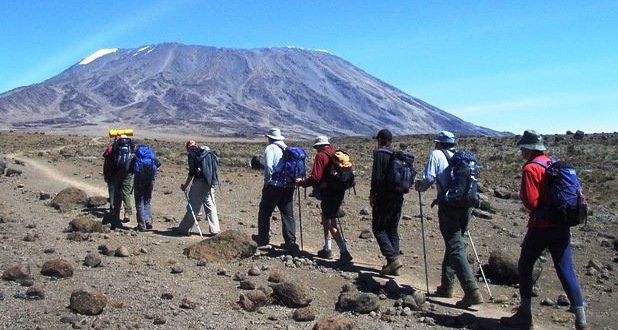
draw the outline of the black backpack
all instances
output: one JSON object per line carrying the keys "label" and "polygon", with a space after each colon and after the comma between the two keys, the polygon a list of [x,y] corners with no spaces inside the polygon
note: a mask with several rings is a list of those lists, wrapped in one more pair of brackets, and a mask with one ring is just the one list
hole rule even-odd
{"label": "black backpack", "polygon": [[456,151],[451,158],[447,150],[442,150],[448,161],[449,165],[446,170],[450,172],[450,179],[448,187],[444,193],[443,200],[447,205],[458,208],[464,208],[477,207],[480,202],[478,190],[478,177],[480,173],[480,167],[475,154],[469,151]]}
{"label": "black backpack", "polygon": [[112,153],[114,157],[114,166],[116,170],[122,169],[128,171],[130,166],[131,154],[132,142],[130,138],[124,137],[125,138],[120,138],[115,141],[112,149]]}
{"label": "black backpack", "polygon": [[404,194],[409,192],[413,185],[416,174],[416,170],[414,168],[414,164],[415,156],[411,153],[404,151],[394,151],[384,148],[379,150],[391,155],[390,160],[385,172],[386,180],[389,190]]}
{"label": "black backpack", "polygon": [[204,149],[200,149],[201,151],[196,155],[198,175],[200,176],[212,187],[219,184],[218,173],[219,158],[213,151]]}

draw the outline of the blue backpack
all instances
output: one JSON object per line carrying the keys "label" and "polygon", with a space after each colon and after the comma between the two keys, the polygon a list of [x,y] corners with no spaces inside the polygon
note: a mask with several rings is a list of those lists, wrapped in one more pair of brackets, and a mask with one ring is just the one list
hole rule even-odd
{"label": "blue backpack", "polygon": [[283,149],[282,147],[283,155],[279,162],[275,167],[272,174],[272,179],[276,181],[281,182],[286,186],[295,186],[295,180],[298,178],[304,178],[306,175],[306,169],[305,165],[306,153],[302,148],[294,147],[288,147]]}
{"label": "blue backpack", "polygon": [[548,219],[556,225],[572,227],[587,222],[587,203],[579,180],[577,176],[575,167],[570,164],[563,161],[553,161],[548,164],[542,162],[534,161],[534,163],[541,165],[546,169],[545,176],[547,181],[549,194],[549,205],[540,207],[547,211]]}
{"label": "blue backpack", "polygon": [[157,168],[155,158],[156,158],[155,154],[152,150],[148,145],[139,145],[135,150],[135,155],[134,159],[132,163],[132,171],[135,175],[134,180],[138,182],[146,182],[154,180],[155,176],[157,172]]}
{"label": "blue backpack", "polygon": [[447,169],[450,171],[450,180],[448,188],[445,192],[444,201],[447,205],[458,208],[463,208],[478,207],[480,202],[478,190],[478,179],[480,172],[480,167],[475,154],[469,151],[456,151],[451,157],[446,150],[442,150],[448,161],[449,165]]}

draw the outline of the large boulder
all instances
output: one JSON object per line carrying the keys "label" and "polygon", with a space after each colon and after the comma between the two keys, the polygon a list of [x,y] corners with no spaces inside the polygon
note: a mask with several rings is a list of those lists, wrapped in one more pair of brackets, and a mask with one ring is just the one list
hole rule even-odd
{"label": "large boulder", "polygon": [[2,279],[9,281],[17,281],[29,279],[31,278],[31,273],[29,264],[19,264],[6,269],[2,274]]}
{"label": "large boulder", "polygon": [[248,235],[236,230],[222,231],[220,234],[212,238],[206,239],[184,249],[183,254],[190,258],[207,261],[207,262],[228,261],[246,258],[253,256],[256,252],[257,246]]}
{"label": "large boulder", "polygon": [[92,220],[85,217],[80,217],[75,219],[71,220],[69,224],[71,231],[86,233],[99,232],[105,232],[109,231],[109,227],[105,226],[101,222]]}
{"label": "large boulder", "polygon": [[44,263],[41,270],[41,275],[51,276],[61,278],[65,278],[73,276],[74,271],[73,267],[69,261],[62,259],[53,259],[55,260],[50,260]]}
{"label": "large boulder", "polygon": [[275,299],[283,305],[292,308],[296,308],[305,307],[309,305],[312,300],[308,295],[306,289],[300,285],[294,283],[288,282],[285,282],[277,284],[271,285]]}
{"label": "large boulder", "polygon": [[107,297],[100,291],[96,289],[84,290],[86,289],[82,289],[72,292],[70,298],[70,303],[69,308],[70,308],[78,313],[88,315],[97,315],[101,313],[105,307],[107,303]]}
{"label": "large boulder", "polygon": [[63,212],[65,212],[78,206],[85,206],[87,202],[87,195],[85,191],[74,187],[68,187],[59,192],[52,200],[49,205]]}
{"label": "large boulder", "polygon": [[[489,257],[488,264],[484,266],[484,270],[487,277],[491,279],[493,283],[497,284],[512,285],[519,283],[518,265],[519,253],[502,248],[491,251]],[[540,259],[536,261],[533,271],[533,283],[536,283],[542,272],[543,268]]]}
{"label": "large boulder", "polygon": [[361,314],[367,314],[373,311],[376,311],[379,307],[379,297],[372,293],[367,293],[355,291],[350,291],[346,292],[342,292],[339,297],[337,304],[337,308],[342,311],[352,311]]}

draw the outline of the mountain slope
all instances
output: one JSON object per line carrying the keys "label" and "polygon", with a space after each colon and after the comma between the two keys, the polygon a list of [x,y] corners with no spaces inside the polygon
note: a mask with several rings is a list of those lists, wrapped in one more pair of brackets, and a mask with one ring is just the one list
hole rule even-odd
{"label": "mountain slope", "polygon": [[263,133],[266,128],[273,126],[281,127],[292,136],[312,136],[316,134],[341,135],[372,135],[380,128],[388,127],[398,134],[432,133],[440,129],[447,129],[462,134],[493,135],[497,132],[464,121],[405,93],[375,78],[340,58],[325,52],[294,48],[228,49],[168,43],[132,49],[109,49],[101,50],[56,76],[42,83],[16,89],[0,95],[0,114],[6,119],[5,128],[36,127],[132,126],[164,131],[177,130],[209,135],[229,135],[250,136]]}

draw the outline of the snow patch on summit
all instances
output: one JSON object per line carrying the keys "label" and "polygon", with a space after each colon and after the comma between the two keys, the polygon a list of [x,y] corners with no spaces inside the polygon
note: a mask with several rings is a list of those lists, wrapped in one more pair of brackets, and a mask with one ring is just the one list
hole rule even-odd
{"label": "snow patch on summit", "polygon": [[88,64],[97,59],[108,54],[118,51],[118,48],[113,48],[109,49],[102,49],[98,50],[92,54],[83,59],[79,64],[82,65]]}

